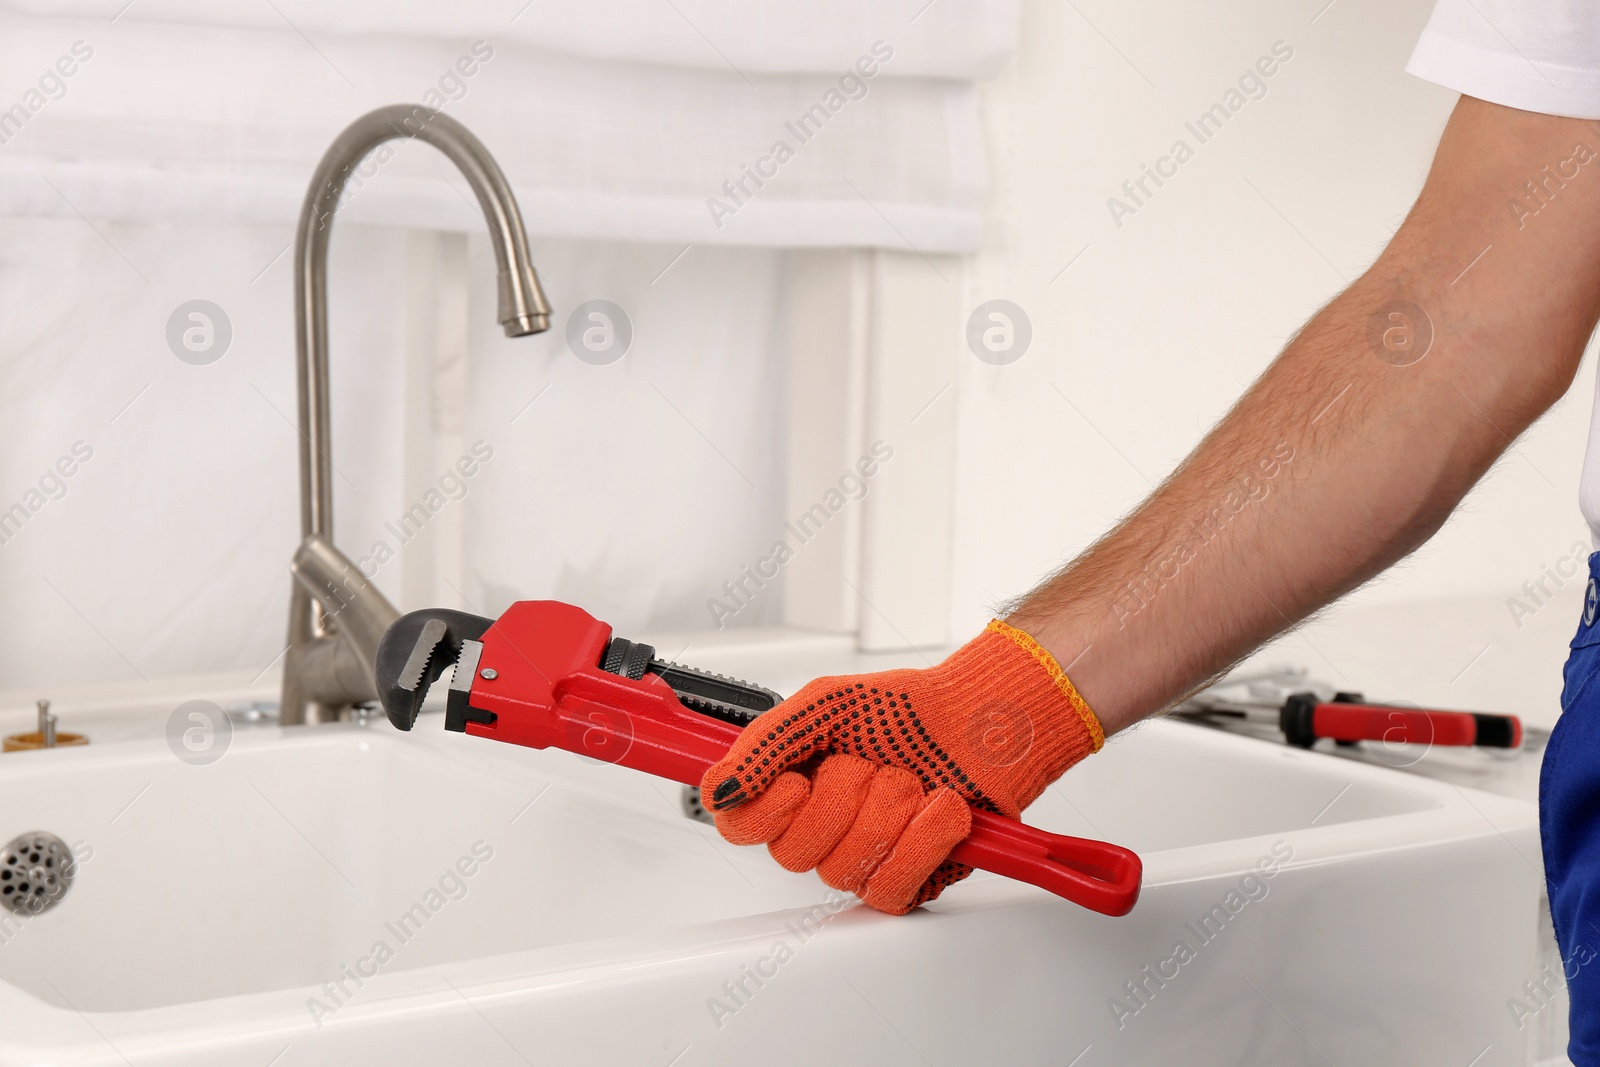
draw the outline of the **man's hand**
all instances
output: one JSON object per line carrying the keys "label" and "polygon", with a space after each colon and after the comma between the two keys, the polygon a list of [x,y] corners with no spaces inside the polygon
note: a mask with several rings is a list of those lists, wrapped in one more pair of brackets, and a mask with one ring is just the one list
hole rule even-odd
{"label": "man's hand", "polygon": [[1053,659],[1026,634],[996,620],[982,634],[936,667],[818,679],[749,725],[729,753],[702,778],[702,800],[724,837],[737,844],[768,843],[773,858],[790,871],[816,870],[828,885],[854,893],[877,910],[903,915],[970,873],[970,868],[945,861],[949,851],[971,831],[970,804],[1014,818],[1060,774],[1104,743],[1100,724]]}

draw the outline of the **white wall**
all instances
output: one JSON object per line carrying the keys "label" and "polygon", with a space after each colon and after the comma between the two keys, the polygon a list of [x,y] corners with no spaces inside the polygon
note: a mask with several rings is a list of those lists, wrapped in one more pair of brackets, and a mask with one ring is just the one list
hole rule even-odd
{"label": "white wall", "polygon": [[[469,607],[494,616],[516,599],[555,598],[579,605],[623,632],[711,628],[706,602],[766,551],[783,520],[784,474],[783,368],[787,334],[785,255],[777,251],[695,247],[674,263],[683,246],[539,240],[534,255],[556,313],[552,330],[538,338],[506,340],[494,324],[493,262],[485,242],[473,236],[469,422],[496,450],[467,503]],[[623,309],[633,324],[633,345],[622,359],[605,367],[584,363],[567,348],[566,323],[574,308],[592,299],[608,299]],[[744,627],[776,622],[782,610],[782,576],[727,623]]]}
{"label": "white wall", "polygon": [[[1034,345],[1018,363],[998,368],[963,359],[955,633],[975,630],[995,604],[1025,589],[1094,539],[1168,473],[1310,314],[1368,265],[1414,199],[1455,94],[1406,76],[1401,70],[1431,5],[1424,0],[1314,0],[1289,4],[1238,0],[1204,3],[1025,2],[1021,53],[985,90],[993,186],[985,248],[973,266],[968,306],[1000,296],[1023,306],[1033,322]],[[1587,535],[1575,499],[1594,374],[1590,360],[1570,396],[1494,470],[1443,532],[1411,560],[1354,598],[1372,609],[1474,595],[1494,606],[1488,627],[1512,659],[1530,650],[1545,672],[1560,664],[1560,644],[1527,650],[1502,601]],[[1213,139],[1202,145],[1184,129],[1280,39],[1294,55]],[[1197,149],[1193,158],[1119,229],[1105,202],[1181,136]],[[1465,665],[1482,642],[1441,651],[1438,674],[1446,679]],[[1333,673],[1303,642],[1284,653],[1329,677]],[[1444,628],[1458,607],[1419,615]]]}

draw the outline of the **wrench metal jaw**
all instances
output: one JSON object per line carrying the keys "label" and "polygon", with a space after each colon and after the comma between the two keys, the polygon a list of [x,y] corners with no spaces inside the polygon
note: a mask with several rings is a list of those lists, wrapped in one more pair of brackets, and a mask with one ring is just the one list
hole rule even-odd
{"label": "wrench metal jaw", "polygon": [[460,666],[463,656],[463,645],[470,642],[481,653],[480,639],[494,621],[470,613],[446,609],[422,609],[402,616],[388,628],[379,644],[375,667],[380,700],[388,718],[396,728],[408,731],[413,727],[431,686],[449,667],[458,666],[456,677],[452,684],[451,705],[456,705],[454,689],[461,686],[463,702],[477,668],[477,654],[464,678]]}

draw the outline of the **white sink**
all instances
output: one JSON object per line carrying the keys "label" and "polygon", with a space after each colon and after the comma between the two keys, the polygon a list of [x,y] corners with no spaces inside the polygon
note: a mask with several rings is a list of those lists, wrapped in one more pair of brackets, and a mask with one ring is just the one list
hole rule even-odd
{"label": "white sink", "polygon": [[[758,849],[735,849],[677,812],[678,787],[615,768],[444,733],[438,716],[425,716],[411,736],[377,725],[243,730],[219,762],[191,767],[157,738],[0,757],[0,839],[40,829],[92,850],[60,905],[0,935],[0,1064],[602,1064],[793,1063],[1313,1064],[1526,1063],[1526,1045],[1504,1005],[1533,976],[1539,881],[1535,811],[1517,801],[1177,724],[1151,723],[1075,769],[1029,811],[1029,821],[1052,830],[1111,839],[1142,852],[1148,885],[1130,917],[1106,919],[1027,886],[981,874],[908,919],[843,908],[818,880],[782,872]],[[1275,871],[1229,898],[1253,864],[1276,859]]]}

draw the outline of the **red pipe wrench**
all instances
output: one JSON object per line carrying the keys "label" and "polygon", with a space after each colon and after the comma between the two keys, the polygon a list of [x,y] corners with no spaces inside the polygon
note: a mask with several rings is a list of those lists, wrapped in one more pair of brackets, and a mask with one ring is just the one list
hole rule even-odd
{"label": "red pipe wrench", "polygon": [[[746,723],[781,700],[771,690],[659,660],[650,646],[614,637],[610,627],[575,606],[553,601],[523,601],[512,605],[497,621],[449,609],[428,609],[405,614],[386,631],[377,653],[376,674],[382,702],[390,721],[401,730],[412,729],[430,685],[451,665],[445,728],[533,748],[555,747],[692,785],[725,754]],[[974,809],[972,833],[950,854],[952,860],[1036,885],[1092,910],[1116,917],[1128,913],[1138,899],[1143,867],[1136,853],[1108,843],[1051,834],[990,812]]]}
{"label": "red pipe wrench", "polygon": [[1230,720],[1276,725],[1290,744],[1309,749],[1320,739],[1330,738],[1341,744],[1352,745],[1359,741],[1464,747],[1515,749],[1523,744],[1523,728],[1518,716],[1432,709],[1369,703],[1359,693],[1337,692],[1331,700],[1322,700],[1312,691],[1294,692],[1281,701],[1248,699],[1234,700],[1200,692],[1173,710],[1175,715],[1219,724]]}

